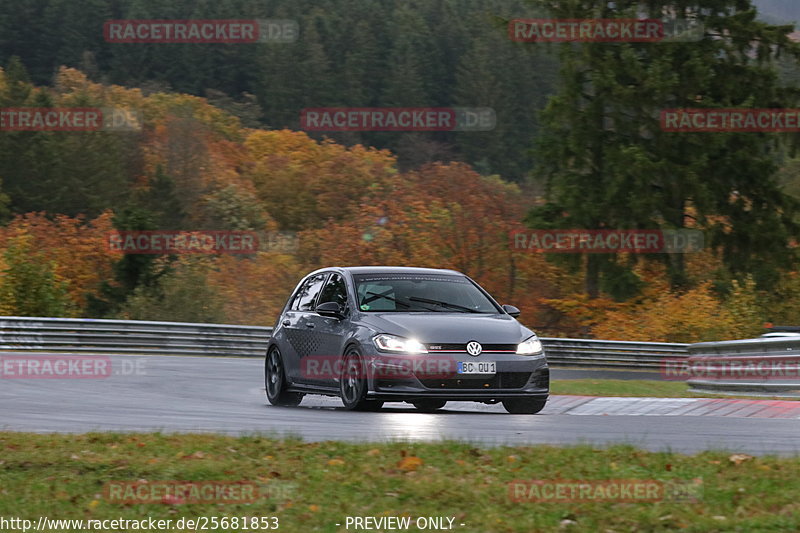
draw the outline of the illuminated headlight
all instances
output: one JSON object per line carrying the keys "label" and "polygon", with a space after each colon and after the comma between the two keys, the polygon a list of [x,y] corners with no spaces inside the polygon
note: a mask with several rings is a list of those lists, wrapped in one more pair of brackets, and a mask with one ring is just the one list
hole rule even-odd
{"label": "illuminated headlight", "polygon": [[543,348],[540,340],[535,336],[533,336],[519,344],[517,347],[516,354],[523,355],[537,355],[543,353]]}
{"label": "illuminated headlight", "polygon": [[378,349],[382,351],[409,353],[415,354],[420,353],[427,353],[426,347],[421,343],[414,339],[407,339],[397,336],[385,334],[380,334],[373,338],[373,342]]}

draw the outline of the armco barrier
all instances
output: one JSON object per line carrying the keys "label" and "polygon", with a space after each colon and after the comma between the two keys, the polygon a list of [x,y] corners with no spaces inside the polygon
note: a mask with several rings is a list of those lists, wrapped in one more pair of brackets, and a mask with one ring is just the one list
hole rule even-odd
{"label": "armco barrier", "polygon": [[702,393],[754,394],[782,395],[795,397],[800,396],[800,380],[797,369],[800,364],[800,337],[778,337],[691,344],[688,348],[689,356],[687,363],[692,370],[693,376],[688,380],[691,390]]}
{"label": "armco barrier", "polygon": [[[0,317],[0,350],[85,353],[221,356],[264,356],[272,328],[268,327],[189,323],[88,319],[11,317]],[[686,344],[674,344],[571,339],[563,338],[542,338],[549,363],[557,365],[625,369],[660,369],[662,359],[686,357]]]}
{"label": "armco barrier", "polygon": [[687,357],[687,344],[594,340],[559,338],[541,338],[549,362],[558,366],[570,366],[612,368],[624,370],[662,370],[664,361]]}
{"label": "armco barrier", "polygon": [[5,317],[0,317],[0,350],[87,353],[228,356],[263,356],[272,328],[264,327],[210,324],[88,319]]}

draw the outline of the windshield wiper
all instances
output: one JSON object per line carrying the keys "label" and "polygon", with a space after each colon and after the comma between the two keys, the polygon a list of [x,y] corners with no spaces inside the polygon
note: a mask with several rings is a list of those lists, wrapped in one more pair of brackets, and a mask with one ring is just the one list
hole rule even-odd
{"label": "windshield wiper", "polygon": [[[367,304],[373,301],[378,298],[382,298],[403,306],[409,310],[407,311],[412,311],[410,304],[400,301],[393,297],[389,296],[385,293],[376,293],[368,291],[365,294],[374,296],[371,298],[363,300],[362,304]],[[425,307],[419,306],[418,309],[424,311],[432,311],[433,309]]]}
{"label": "windshield wiper", "polygon": [[437,305],[444,307],[461,310],[465,312],[476,313],[481,313],[481,311],[460,305],[442,301],[434,300],[424,298],[412,297],[407,298],[411,301],[417,301]]}
{"label": "windshield wiper", "polygon": [[362,304],[367,304],[379,298],[383,298],[397,304],[401,305],[405,307],[410,307],[410,305],[404,302],[402,302],[393,297],[386,295],[388,294],[383,294],[371,292],[367,291],[365,294],[374,296],[372,298],[366,299],[362,301]]}

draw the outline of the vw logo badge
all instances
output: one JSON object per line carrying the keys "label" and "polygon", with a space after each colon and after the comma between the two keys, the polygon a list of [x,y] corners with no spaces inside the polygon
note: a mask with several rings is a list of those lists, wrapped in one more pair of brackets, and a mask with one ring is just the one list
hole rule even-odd
{"label": "vw logo badge", "polygon": [[475,357],[481,354],[482,348],[481,344],[475,341],[472,341],[467,344],[466,349],[468,354]]}

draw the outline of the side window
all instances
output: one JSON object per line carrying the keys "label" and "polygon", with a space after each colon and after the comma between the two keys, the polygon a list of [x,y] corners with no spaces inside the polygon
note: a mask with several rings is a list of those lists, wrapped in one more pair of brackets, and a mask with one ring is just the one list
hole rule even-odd
{"label": "side window", "polygon": [[347,307],[347,294],[345,281],[340,274],[333,273],[321,293],[318,304],[329,302],[337,302],[343,309]]}
{"label": "side window", "polygon": [[291,306],[291,310],[298,311],[313,311],[314,303],[322,287],[324,281],[326,277],[326,273],[321,273],[313,276],[306,280],[296,294]]}

